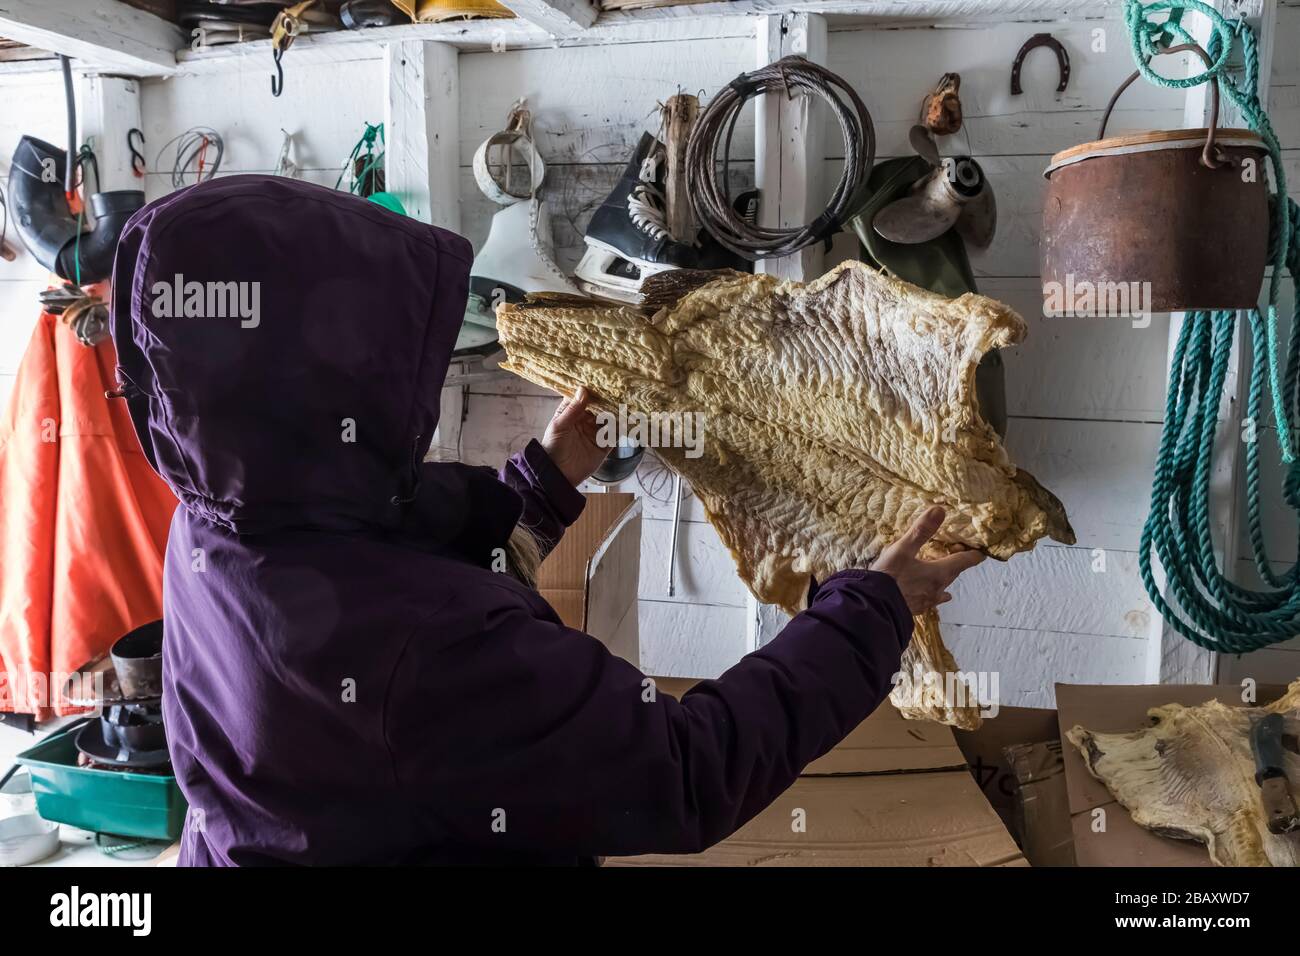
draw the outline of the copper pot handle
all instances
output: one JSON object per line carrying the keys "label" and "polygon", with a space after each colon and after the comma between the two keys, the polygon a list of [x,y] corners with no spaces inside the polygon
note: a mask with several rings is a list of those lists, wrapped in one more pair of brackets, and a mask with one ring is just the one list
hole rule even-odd
{"label": "copper pot handle", "polygon": [[[1211,110],[1206,142],[1202,152],[1201,163],[1208,168],[1220,168],[1230,162],[1219,155],[1215,145],[1219,108],[1219,94],[1217,81],[1212,77],[1209,81],[1211,92]],[[1106,106],[1097,137],[1098,141],[1104,138],[1107,125],[1114,107],[1122,94],[1140,75],[1140,71],[1134,71],[1117,89]],[[1213,65],[1207,53],[1198,44],[1188,43],[1174,46],[1157,51],[1158,55],[1192,51],[1196,53],[1208,68]]]}

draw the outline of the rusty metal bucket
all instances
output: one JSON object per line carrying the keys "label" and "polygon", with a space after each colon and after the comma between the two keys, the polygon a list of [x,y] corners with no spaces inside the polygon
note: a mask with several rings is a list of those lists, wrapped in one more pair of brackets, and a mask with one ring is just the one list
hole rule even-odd
{"label": "rusty metal bucket", "polygon": [[[1269,227],[1265,145],[1259,136],[1247,130],[1217,129],[1218,89],[1213,81],[1210,128],[1146,132],[1105,139],[1105,129],[1116,101],[1140,73],[1134,72],[1117,90],[1104,112],[1097,140],[1055,154],[1044,174],[1048,178],[1040,250],[1046,314],[1052,314],[1072,290],[1106,288],[1143,289],[1146,312],[1255,308],[1266,265]],[[1183,44],[1160,52],[1196,51],[1209,65],[1209,58],[1197,45]]]}

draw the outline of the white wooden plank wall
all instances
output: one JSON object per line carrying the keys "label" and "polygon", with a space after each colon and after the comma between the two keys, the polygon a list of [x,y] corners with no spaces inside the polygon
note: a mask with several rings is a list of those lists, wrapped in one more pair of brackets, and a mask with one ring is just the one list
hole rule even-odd
{"label": "white wooden plank wall", "polygon": [[[873,111],[882,159],[910,154],[906,132],[916,118],[921,98],[944,70],[961,73],[965,129],[940,143],[946,156],[968,152],[980,162],[994,187],[999,209],[998,233],[991,249],[971,256],[980,291],[1014,306],[1028,320],[1029,337],[1006,355],[1008,446],[1013,458],[1062,499],[1079,538],[1074,548],[1047,542],[1005,564],[990,561],[962,578],[941,615],[946,637],[963,669],[998,671],[1002,704],[1052,707],[1055,682],[1143,682],[1147,627],[1154,612],[1137,573],[1137,544],[1146,509],[1163,408],[1167,317],[1157,317],[1147,329],[1134,329],[1127,320],[1043,319],[1037,250],[1045,167],[1052,153],[1095,137],[1102,109],[1117,85],[1133,68],[1121,20],[1109,18],[972,27],[915,25],[866,33],[833,31],[830,40],[830,67],[852,81]],[[1138,83],[1127,92],[1111,125],[1114,130],[1178,127],[1182,114],[1182,95]],[[1010,95],[1010,66],[1023,41],[1036,32],[1050,32],[1069,50],[1072,72],[1066,92],[1057,94],[1057,59],[1047,50],[1035,50],[1024,63],[1021,96]],[[825,154],[838,175],[842,148],[832,129]],[[855,243],[841,239],[835,250],[841,257],[856,254]]]}
{"label": "white wooden plank wall", "polygon": [[[11,159],[21,136],[29,134],[56,144],[62,144],[66,138],[63,85],[59,73],[17,74],[5,77],[0,88],[3,106],[0,110],[0,176],[7,197]],[[48,272],[31,257],[15,234],[11,210],[7,236],[7,243],[18,252],[15,262],[0,261],[0,407],[6,407],[13,380],[39,314],[38,294],[47,287]]]}
{"label": "white wooden plank wall", "polygon": [[[478,144],[502,127],[513,101],[525,96],[533,113],[535,139],[548,167],[543,196],[550,208],[559,264],[570,272],[582,254],[586,222],[614,185],[643,131],[658,129],[657,104],[680,91],[700,95],[702,102],[755,62],[751,23],[740,19],[713,39],[608,46],[464,53],[460,56],[462,229],[478,248],[485,239],[492,214],[500,207],[483,197],[474,183],[470,162]],[[654,674],[680,676],[717,676],[745,652],[745,590],[726,551],[692,496],[678,538],[677,588],[673,598],[666,595],[671,483],[654,484],[642,477],[658,498],[648,496],[643,520],[639,623],[642,668]],[[557,400],[546,391],[514,379],[475,384],[465,398],[463,460],[494,465],[542,431]],[[736,136],[739,183],[752,183],[753,127],[752,107]],[[636,479],[618,488],[644,494]]]}
{"label": "white wooden plank wall", "polygon": [[[996,188],[1000,232],[991,249],[972,258],[981,291],[1015,306],[1029,322],[1029,339],[1007,353],[1008,446],[1013,458],[1062,498],[1080,540],[1072,549],[1048,543],[1004,566],[988,562],[959,584],[955,602],[944,610],[944,630],[962,667],[1000,670],[1003,703],[1049,706],[1054,682],[1142,682],[1147,625],[1154,613],[1137,574],[1137,545],[1148,505],[1150,478],[1163,418],[1168,316],[1158,316],[1143,330],[1125,320],[1043,319],[1040,307],[1037,250],[1044,167],[1050,154],[1094,136],[1101,109],[1118,82],[1132,69],[1122,24],[1109,17],[1103,21],[1002,25],[987,31],[898,29],[876,58],[857,54],[843,33],[831,34],[831,67],[851,77],[860,90],[874,79],[896,74],[916,60],[961,72],[968,128],[945,144],[954,152],[968,150],[979,160]],[[1182,96],[1138,83],[1121,100],[1111,130],[1181,126]],[[1010,62],[1022,41],[1038,30],[1050,31],[1069,49],[1073,75],[1066,93],[1055,94],[1056,62],[1046,51],[1037,51],[1025,62],[1023,97],[1011,97],[1007,80]],[[1284,142],[1298,142],[1295,44],[1279,43],[1273,69],[1275,121]],[[916,107],[898,86],[882,86],[896,95],[886,103],[869,98],[885,155],[906,154],[905,134]],[[1295,677],[1299,663],[1272,651],[1241,661],[1243,672],[1267,681]],[[1282,10],[1278,37],[1300,37],[1300,7],[1291,4]],[[1273,530],[1295,550],[1294,521],[1273,521]],[[1106,53],[1095,52],[1098,27],[1105,31]],[[838,144],[830,143],[827,161],[835,162]],[[1277,454],[1266,444],[1265,461]]]}
{"label": "white wooden plank wall", "polygon": [[[1032,335],[1007,358],[1012,454],[1063,498],[1081,537],[1076,548],[1045,547],[1008,565],[987,565],[971,575],[946,615],[949,635],[962,652],[962,666],[1000,670],[1004,703],[1048,704],[1054,680],[1140,681],[1150,607],[1136,573],[1136,553],[1163,404],[1166,322],[1158,318],[1149,328],[1042,320],[1036,249],[1043,169],[1050,154],[1094,135],[1102,105],[1132,66],[1120,21],[1033,23],[831,29],[830,66],[854,84],[877,122],[880,159],[902,154],[921,98],[945,70],[961,71],[970,147],[996,185],[1002,222],[996,245],[975,261],[983,292],[1009,301],[1031,320]],[[647,89],[644,76],[672,76],[684,89],[708,91],[753,65],[752,39],[710,41],[708,57],[686,44],[648,44],[635,48],[461,54],[464,229],[479,243],[493,209],[474,188],[467,164],[477,143],[497,128],[516,95],[531,94],[539,142],[551,168],[547,189],[561,264],[571,268],[581,253],[581,228],[614,179],[661,92]],[[746,651],[744,593],[721,544],[692,500],[677,551],[684,586],[670,600],[664,588],[670,513],[666,483],[647,509],[642,578],[642,643],[645,667],[665,674],[713,675]],[[468,396],[464,457],[493,462],[543,426],[554,400],[525,384],[477,385]],[[1009,95],[1009,70],[1016,51],[1029,35],[1048,28],[1070,48],[1075,67],[1068,92],[1056,95],[1055,58],[1041,50],[1026,63],[1023,97]],[[1180,94],[1134,87],[1116,120],[1122,128],[1177,126],[1183,112]],[[838,174],[842,149],[830,123],[825,148],[828,183]],[[1088,56],[1098,27],[1106,31],[1107,54]],[[840,258],[854,254],[854,243],[843,236],[835,249]],[[1104,565],[1093,549],[1106,549]]]}
{"label": "white wooden plank wall", "polygon": [[[158,150],[171,138],[194,124],[210,126],[223,133],[227,145],[221,173],[272,172],[279,155],[283,128],[298,134],[293,158],[303,168],[302,178],[332,186],[343,160],[362,131],[364,122],[382,122],[384,95],[380,48],[358,43],[328,62],[285,63],[288,81],[284,95],[278,99],[269,95],[270,58],[240,58],[221,71],[142,82],[141,105],[148,169],[144,184],[149,200],[171,191],[170,154],[164,157],[165,171],[157,170]],[[31,134],[60,146],[66,141],[64,93],[60,74],[55,72],[8,73],[0,81],[5,106],[0,112],[0,179],[7,183],[12,153],[22,135]],[[15,263],[0,262],[0,403],[5,402],[38,314],[37,294],[47,286],[48,273],[26,252],[9,223],[9,243],[20,251]],[[87,80],[77,77],[79,121],[85,118]]]}
{"label": "white wooden plank wall", "polygon": [[[1049,707],[1054,682],[1141,682],[1151,608],[1137,575],[1137,549],[1163,411],[1167,316],[1140,330],[1121,320],[1042,319],[1037,253],[1044,167],[1050,154],[1094,136],[1102,106],[1132,65],[1118,11],[1099,19],[1073,19],[1063,11],[1058,22],[830,26],[829,63],[863,95],[877,126],[880,159],[907,154],[906,134],[923,96],[944,71],[960,71],[967,129],[941,145],[946,153],[973,152],[995,185],[1000,223],[994,247],[973,259],[982,292],[1014,305],[1030,323],[1029,339],[1006,355],[1010,450],[1014,458],[1062,498],[1080,538],[1077,547],[1044,546],[1007,564],[988,562],[962,583],[945,613],[945,632],[963,668],[999,670],[1002,703]],[[513,101],[527,96],[538,143],[549,167],[544,196],[551,208],[558,260],[570,271],[581,254],[586,220],[613,185],[642,130],[656,127],[655,103],[681,90],[707,97],[754,63],[753,23],[736,17],[709,39],[475,52],[461,52],[459,129],[461,228],[478,247],[497,207],[479,195],[469,167],[474,148],[502,125]],[[383,57],[371,44],[350,44],[327,57],[286,57],[287,90],[279,100],[269,96],[269,57],[245,57],[229,67],[143,82],[142,101],[150,199],[171,189],[169,172],[155,169],[158,147],[191,125],[212,125],[227,138],[223,172],[270,172],[279,153],[282,128],[297,134],[294,157],[306,179],[330,185],[365,123],[383,119]],[[688,491],[678,546],[677,594],[666,596],[671,484],[649,466],[621,489],[645,494],[640,614],[642,665],[654,673],[713,677],[747,651],[745,590],[696,499]],[[517,379],[475,383],[465,394],[460,454],[468,462],[495,464],[543,430],[555,397]],[[63,142],[62,92],[56,73],[4,76],[6,108],[0,116],[0,176],[22,132]],[[1300,45],[1300,0],[1285,0],[1279,18],[1270,107],[1287,154],[1293,196],[1300,187]],[[4,396],[28,338],[44,274],[24,252],[17,264],[0,263],[0,399]],[[1182,95],[1138,83],[1124,96],[1113,129],[1181,126]],[[1022,97],[1009,95],[1010,63],[1025,38],[1049,30],[1069,48],[1073,70],[1068,91],[1056,95],[1056,63],[1049,51],[1037,50],[1025,63]],[[1226,665],[1225,673],[1277,680],[1300,673],[1300,641]],[[1280,505],[1271,505],[1267,522],[1274,556],[1284,561],[1296,535]],[[736,138],[739,182],[752,181],[752,116]],[[827,183],[838,175],[842,152],[833,123],[824,144]],[[827,263],[855,254],[855,241],[841,236]],[[1278,473],[1267,444],[1265,477]],[[1105,53],[1092,52],[1099,30],[1104,31]]]}
{"label": "white wooden plank wall", "polygon": [[150,201],[172,190],[173,145],[159,159],[159,152],[169,140],[193,126],[210,126],[224,137],[225,151],[218,175],[240,173],[273,173],[280,153],[284,130],[294,135],[293,161],[301,168],[300,178],[333,187],[343,163],[364,130],[364,123],[380,124],[384,117],[384,78],[380,48],[366,44],[346,49],[346,59],[327,61],[295,59],[293,50],[284,57],[286,79],[284,92],[278,99],[270,94],[271,61],[266,57],[240,57],[225,70],[146,81],[142,84],[142,113],[149,170],[145,188]]}

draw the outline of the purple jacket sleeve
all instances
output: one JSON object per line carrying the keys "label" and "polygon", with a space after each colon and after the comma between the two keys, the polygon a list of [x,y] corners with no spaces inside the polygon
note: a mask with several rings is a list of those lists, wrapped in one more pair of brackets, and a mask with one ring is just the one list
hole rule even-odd
{"label": "purple jacket sleeve", "polygon": [[533,533],[538,543],[543,558],[557,545],[565,529],[576,521],[585,506],[585,497],[568,482],[538,441],[534,439],[523,450],[510,458],[500,472],[500,478],[521,496],[524,506],[519,523]]}
{"label": "purple jacket sleeve", "polygon": [[[788,788],[807,764],[834,746],[885,699],[912,629],[911,617],[893,579],[880,573],[847,570],[821,583],[808,610],[796,616],[773,642],[747,656],[718,679],[702,682],[679,700],[655,692],[648,678],[587,635],[534,616],[521,602],[497,603],[474,638],[434,651],[435,640],[416,641],[396,674],[389,700],[411,700],[410,712],[395,714],[389,730],[399,786],[406,793],[429,795],[416,806],[420,829],[460,845],[514,852],[561,852],[596,855],[699,851],[728,836]],[[476,621],[442,621],[457,632]]]}

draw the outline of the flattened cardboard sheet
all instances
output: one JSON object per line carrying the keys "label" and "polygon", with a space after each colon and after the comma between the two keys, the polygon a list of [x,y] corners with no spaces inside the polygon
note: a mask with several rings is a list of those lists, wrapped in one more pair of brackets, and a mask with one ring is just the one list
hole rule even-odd
{"label": "flattened cardboard sheet", "polygon": [[[1149,708],[1172,703],[1194,706],[1215,698],[1230,706],[1243,706],[1241,685],[1056,685],[1060,735],[1077,864],[1081,866],[1212,866],[1207,849],[1198,842],[1165,837],[1134,824],[1128,811],[1113,798],[1103,783],[1091,775],[1076,748],[1067,741],[1065,733],[1077,724],[1096,732],[1117,733],[1130,732],[1150,725]],[[1259,685],[1255,692],[1257,705],[1274,700],[1286,691],[1279,685]]]}
{"label": "flattened cardboard sheet", "polygon": [[731,837],[700,854],[610,858],[605,865],[716,866],[1026,866],[1022,854],[966,770],[850,776],[801,777],[788,791]]}
{"label": "flattened cardboard sheet", "polygon": [[995,716],[985,718],[980,728],[971,731],[959,730],[953,732],[957,743],[983,793],[1008,826],[1012,828],[1019,785],[1004,752],[1009,746],[1056,740],[1058,735],[1056,710],[1001,706]]}
{"label": "flattened cardboard sheet", "polygon": [[565,533],[559,544],[538,568],[538,590],[567,626],[586,632],[604,643],[611,651],[639,666],[639,638],[636,621],[640,552],[641,500],[631,493],[589,494],[582,515]]}
{"label": "flattened cardboard sheet", "polygon": [[1019,833],[1021,846],[1030,865],[1041,867],[1066,867],[1075,865],[1072,824],[1069,812],[1061,743],[1058,739],[1044,742],[1019,744],[1006,748],[1006,758],[1017,781],[1013,831]]}
{"label": "flattened cardboard sheet", "polygon": [[[951,728],[933,722],[905,720],[887,700],[832,750],[807,766],[802,776],[849,774],[876,774],[906,771],[965,768],[966,760],[956,743]],[[655,677],[658,690],[679,698],[699,681],[695,679]]]}
{"label": "flattened cardboard sheet", "polygon": [[[840,745],[809,766],[790,789],[728,839],[702,853],[689,855],[651,855],[608,860],[606,865],[711,866],[1026,866],[1020,851],[972,777],[948,727],[927,722],[905,721],[887,701],[862,723]],[[658,691],[680,697],[698,680],[655,678]]]}

